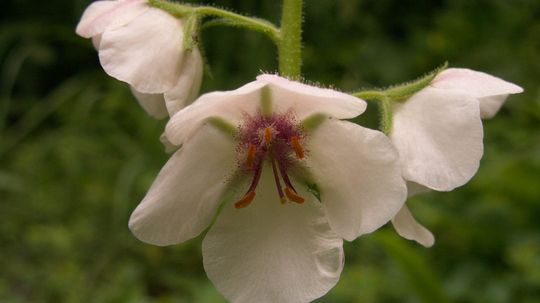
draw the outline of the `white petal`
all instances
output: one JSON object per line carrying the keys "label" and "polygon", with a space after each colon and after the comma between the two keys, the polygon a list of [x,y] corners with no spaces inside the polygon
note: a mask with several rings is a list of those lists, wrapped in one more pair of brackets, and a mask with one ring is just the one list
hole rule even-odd
{"label": "white petal", "polygon": [[404,102],[394,104],[394,122],[390,136],[400,154],[404,178],[438,191],[449,191],[468,182],[476,172],[479,166],[479,162],[483,154],[483,130],[480,118],[478,101],[469,95],[456,91],[447,90],[428,87]]}
{"label": "white petal", "polygon": [[282,113],[291,110],[299,120],[315,113],[323,113],[330,117],[343,118],[354,117],[362,113],[366,107],[365,101],[349,95],[332,90],[313,87],[272,75],[261,75],[254,81],[234,91],[210,93],[202,96],[191,106],[182,111],[180,115],[175,115],[167,126],[166,133],[169,140],[175,144],[180,144],[184,140],[189,137],[191,133],[199,127],[202,121],[211,116],[217,116],[234,123],[240,121],[246,113],[253,115],[261,108],[262,87],[270,86],[273,111]]}
{"label": "white petal", "polygon": [[89,38],[101,34],[106,30],[115,29],[128,23],[138,16],[150,8],[149,7],[146,0],[122,0],[118,1],[95,1],[85,10],[77,26],[76,31],[77,34],[85,38]]}
{"label": "white petal", "polygon": [[[216,222],[211,228],[203,242],[203,257],[205,271],[218,290],[229,300],[236,303],[250,303],[254,302],[265,303],[296,303],[309,302],[323,295],[337,283],[343,267],[344,258],[341,239],[329,228],[319,203],[308,198],[304,204],[288,203],[281,205],[269,167],[265,167],[254,201],[244,209],[235,209],[232,204],[226,205]],[[298,192],[308,197],[306,192]]]}
{"label": "white petal", "polygon": [[163,145],[165,149],[165,152],[170,154],[170,153],[174,152],[179,149],[179,146],[173,145],[167,138],[164,132],[160,136],[160,141]]}
{"label": "white petal", "polygon": [[407,195],[405,182],[402,178],[397,153],[390,141],[383,133],[365,128],[349,122],[331,120],[322,124],[311,133],[306,140],[308,153],[306,157],[306,163],[316,180],[330,225],[335,232],[345,239],[351,241],[361,235],[374,231],[392,219],[405,202]]}
{"label": "white petal", "polygon": [[406,183],[407,185],[408,197],[416,196],[416,195],[429,192],[431,190],[430,189],[424,186],[417,183],[411,181],[407,181]]}
{"label": "white petal", "polygon": [[235,156],[235,146],[231,139],[212,127],[204,127],[194,137],[175,153],[162,169],[143,200],[131,215],[129,226],[135,236],[145,242],[156,245],[169,245],[188,240],[196,236],[210,224],[214,216],[231,173],[236,169]]}
{"label": "white petal", "polygon": [[331,117],[342,119],[353,118],[361,114],[365,111],[367,105],[365,101],[348,94],[343,93],[330,89],[326,89],[308,85],[277,76],[277,75],[264,74],[257,77],[257,81],[268,83],[272,89],[273,102],[275,111],[285,111],[289,109],[293,110],[298,118],[302,119],[314,113],[323,113]]}
{"label": "white petal", "polygon": [[163,93],[172,88],[176,83],[181,72],[183,53],[183,30],[182,21],[159,9],[151,8],[124,26],[113,30],[108,30],[103,33],[99,49],[100,62],[106,72],[111,76],[130,84],[139,92],[152,94]]}
{"label": "white petal", "polygon": [[177,112],[194,101],[198,95],[202,80],[203,74],[203,63],[201,55],[198,49],[195,48],[185,54],[181,72],[175,86],[164,94],[164,96],[168,112],[171,117]]}
{"label": "white petal", "polygon": [[165,106],[165,101],[162,94],[147,94],[141,93],[137,91],[131,86],[131,91],[139,103],[148,114],[157,119],[161,119],[168,116],[167,108]]}
{"label": "white petal", "polygon": [[99,50],[99,46],[101,42],[101,34],[100,34],[93,36],[91,39],[91,41],[93,45],[94,49]]}
{"label": "white petal", "polygon": [[489,119],[494,117],[500,109],[506,100],[509,95],[507,94],[503,95],[493,96],[481,98],[479,99],[480,105],[480,110],[481,118],[485,119]]}
{"label": "white petal", "polygon": [[490,118],[494,116],[500,108],[509,94],[514,94],[523,92],[522,88],[512,83],[485,73],[461,68],[451,68],[443,71],[432,81],[432,86],[439,88],[458,90],[472,95],[480,100],[482,118]]}
{"label": "white petal", "polygon": [[405,204],[403,207],[395,217],[392,221],[393,226],[399,235],[409,240],[413,240],[426,247],[430,247],[434,244],[435,240],[433,234],[427,229],[416,221]]}
{"label": "white petal", "polygon": [[166,135],[169,141],[176,145],[180,145],[186,140],[191,137],[207,118],[214,116],[220,117],[232,123],[236,124],[243,118],[246,113],[254,114],[259,107],[260,109],[261,89],[267,84],[255,81],[247,84],[233,91],[214,92],[203,95],[194,102],[173,116],[166,126]]}

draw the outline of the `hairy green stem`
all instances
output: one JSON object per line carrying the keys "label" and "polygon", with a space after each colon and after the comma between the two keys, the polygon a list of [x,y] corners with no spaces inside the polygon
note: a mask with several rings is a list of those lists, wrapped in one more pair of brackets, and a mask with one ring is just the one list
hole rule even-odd
{"label": "hairy green stem", "polygon": [[257,18],[249,17],[238,14],[222,9],[210,6],[195,6],[171,2],[164,0],[149,0],[149,4],[153,6],[164,10],[177,17],[185,17],[191,15],[197,15],[201,17],[217,17],[224,21],[224,24],[232,26],[245,28],[263,33],[270,37],[273,41],[277,42],[279,38],[279,29],[274,25],[268,21]]}
{"label": "hairy green stem", "polygon": [[283,0],[281,23],[280,38],[278,42],[279,72],[283,76],[294,78],[299,78],[301,75],[301,70],[302,60],[301,53],[302,39],[301,39],[303,12],[303,0]]}

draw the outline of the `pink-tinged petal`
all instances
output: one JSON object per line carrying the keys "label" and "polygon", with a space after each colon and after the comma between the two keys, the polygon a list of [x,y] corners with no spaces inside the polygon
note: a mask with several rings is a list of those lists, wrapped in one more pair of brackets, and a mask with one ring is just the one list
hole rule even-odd
{"label": "pink-tinged petal", "polygon": [[244,117],[246,113],[253,114],[260,108],[261,88],[267,84],[255,81],[247,84],[233,91],[213,92],[201,96],[194,102],[173,116],[166,126],[166,135],[169,141],[176,145],[180,145],[186,140],[190,138],[201,126],[207,118],[217,116],[235,125]]}
{"label": "pink-tinged petal", "polygon": [[491,118],[496,114],[506,99],[510,94],[515,94],[523,92],[522,88],[512,83],[485,73],[462,68],[451,68],[443,71],[432,81],[432,86],[437,88],[458,90],[476,97],[480,100],[480,110],[482,118]]}
{"label": "pink-tinged petal", "polygon": [[348,94],[343,93],[332,89],[326,89],[308,85],[271,74],[264,74],[257,77],[257,81],[270,84],[272,92],[273,102],[275,111],[285,111],[289,109],[293,110],[298,118],[301,119],[316,113],[323,113],[331,117],[342,119],[353,118],[363,113],[367,106],[365,101]]}
{"label": "pink-tinged petal", "polygon": [[308,152],[306,156],[306,163],[313,175],[320,191],[322,204],[326,211],[330,225],[337,234],[347,240],[351,241],[363,234],[372,232],[391,220],[401,208],[407,198],[407,192],[405,182],[402,178],[398,154],[388,138],[383,133],[365,128],[349,122],[334,120],[329,120],[321,125],[312,132],[306,140]]}
{"label": "pink-tinged petal", "polygon": [[319,202],[314,201],[307,192],[299,192],[307,198],[303,204],[289,203],[281,205],[275,186],[270,167],[265,167],[255,198],[250,205],[241,209],[235,209],[232,204],[226,205],[203,241],[203,257],[205,271],[218,290],[229,300],[236,303],[271,303],[275,302],[286,303],[295,303],[310,302],[328,292],[337,282],[343,267],[344,259],[341,239],[331,229],[327,223]]}
{"label": "pink-tinged petal", "polygon": [[394,119],[390,137],[399,152],[401,161],[404,179],[408,180],[438,191],[449,191],[468,182],[475,174],[479,166],[479,162],[483,154],[483,130],[480,118],[478,100],[472,96],[457,91],[428,87],[416,94],[406,101],[394,104]]}
{"label": "pink-tinged petal", "polygon": [[159,9],[151,8],[124,26],[113,30],[108,30],[103,33],[99,49],[99,56],[101,64],[106,72],[111,76],[128,83],[141,93],[152,94],[164,93],[170,89],[176,84],[181,73],[183,53],[183,26],[180,20]]}
{"label": "pink-tinged petal", "polygon": [[180,75],[175,86],[164,94],[165,103],[168,111],[171,117],[177,112],[194,101],[198,95],[202,81],[203,73],[203,63],[201,55],[198,49],[195,48],[185,54]]}
{"label": "pink-tinged petal", "polygon": [[195,136],[174,154],[162,169],[145,197],[132,214],[129,222],[129,226],[134,235],[142,241],[156,245],[169,245],[179,243],[195,237],[209,225],[214,217],[227,184],[228,179],[236,167],[234,142],[217,130],[210,127],[204,127]]}
{"label": "pink-tinged petal", "polygon": [[423,226],[417,222],[410,212],[405,204],[403,207],[395,217],[392,221],[393,226],[399,235],[409,240],[413,240],[426,247],[430,247],[434,244],[435,240],[433,234],[427,229]]}
{"label": "pink-tinged petal", "polygon": [[76,31],[77,34],[85,38],[90,38],[103,33],[107,30],[115,29],[125,25],[150,8],[147,4],[147,0],[121,0],[119,1],[95,1],[85,10],[77,26]]}
{"label": "pink-tinged petal", "polygon": [[146,112],[151,116],[157,119],[161,119],[168,116],[167,108],[165,106],[165,102],[162,94],[147,94],[141,93],[137,91],[131,87],[131,90],[136,99]]}

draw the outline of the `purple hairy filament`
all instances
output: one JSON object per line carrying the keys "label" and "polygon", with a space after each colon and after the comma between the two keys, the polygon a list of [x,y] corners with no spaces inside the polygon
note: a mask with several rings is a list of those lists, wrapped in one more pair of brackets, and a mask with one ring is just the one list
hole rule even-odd
{"label": "purple hairy filament", "polygon": [[301,142],[305,139],[305,135],[301,127],[298,126],[291,113],[281,114],[273,114],[270,116],[265,116],[259,113],[255,116],[247,116],[244,123],[239,128],[238,139],[239,143],[238,148],[238,153],[245,156],[239,160],[240,169],[244,170],[248,173],[252,174],[252,180],[248,189],[244,196],[234,204],[237,209],[246,207],[252,202],[256,195],[256,189],[261,176],[265,161],[268,161],[271,166],[279,199],[282,204],[291,201],[297,203],[304,203],[304,198],[299,195],[293,185],[287,173],[298,159],[303,159],[305,155]]}

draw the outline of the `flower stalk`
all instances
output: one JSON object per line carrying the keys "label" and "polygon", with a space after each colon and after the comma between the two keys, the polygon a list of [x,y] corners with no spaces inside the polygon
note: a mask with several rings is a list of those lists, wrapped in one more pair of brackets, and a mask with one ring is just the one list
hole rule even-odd
{"label": "flower stalk", "polygon": [[278,45],[279,63],[279,71],[282,76],[293,78],[299,78],[301,75],[301,67],[302,63],[301,52],[301,42],[303,4],[303,0],[284,0],[283,3],[281,23],[280,37]]}

